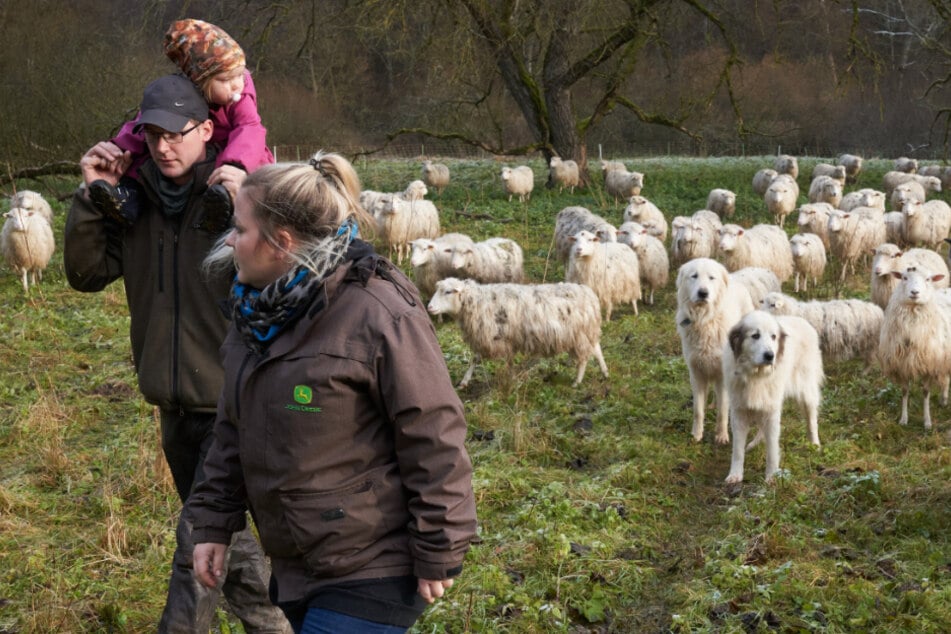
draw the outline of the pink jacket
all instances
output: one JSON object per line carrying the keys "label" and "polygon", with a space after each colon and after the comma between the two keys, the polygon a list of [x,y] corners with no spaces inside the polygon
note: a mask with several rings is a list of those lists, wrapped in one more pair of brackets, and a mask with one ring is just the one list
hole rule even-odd
{"label": "pink jacket", "polygon": [[[256,91],[249,71],[245,70],[245,87],[241,98],[238,102],[222,106],[210,105],[209,114],[214,123],[214,130],[211,141],[221,148],[216,161],[216,167],[226,164],[236,165],[249,173],[266,164],[273,163],[274,158],[265,141],[266,129],[263,125],[257,110]],[[137,176],[137,169],[148,155],[143,132],[134,133],[133,129],[138,120],[138,114],[135,119],[124,124],[112,142],[122,149],[130,152],[134,158],[127,175],[133,177]]]}

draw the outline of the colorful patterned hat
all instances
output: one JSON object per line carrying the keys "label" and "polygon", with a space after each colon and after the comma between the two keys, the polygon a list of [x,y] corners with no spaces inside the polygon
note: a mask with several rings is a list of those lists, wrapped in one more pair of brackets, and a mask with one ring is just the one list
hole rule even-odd
{"label": "colorful patterned hat", "polygon": [[245,64],[246,60],[243,50],[225,31],[214,25],[201,20],[185,19],[173,23],[165,35],[164,53],[198,86],[209,77],[219,73],[232,71]]}

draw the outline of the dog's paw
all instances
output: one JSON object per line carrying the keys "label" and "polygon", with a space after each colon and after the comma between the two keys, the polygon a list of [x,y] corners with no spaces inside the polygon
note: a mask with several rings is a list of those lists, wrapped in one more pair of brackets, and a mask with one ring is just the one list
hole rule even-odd
{"label": "dog's paw", "polygon": [[743,474],[734,474],[730,473],[725,480],[725,484],[731,485],[740,484],[743,480]]}
{"label": "dog's paw", "polygon": [[729,435],[722,435],[718,434],[715,438],[715,443],[719,445],[725,445],[730,443]]}
{"label": "dog's paw", "polygon": [[697,434],[692,434],[693,441],[698,443],[702,441],[703,437],[702,431],[699,435]]}

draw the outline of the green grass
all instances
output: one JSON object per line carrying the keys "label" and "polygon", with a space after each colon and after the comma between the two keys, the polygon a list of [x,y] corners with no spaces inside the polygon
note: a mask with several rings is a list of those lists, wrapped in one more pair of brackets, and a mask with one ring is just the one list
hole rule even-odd
{"label": "green grass", "polygon": [[[951,461],[948,408],[933,403],[936,431],[922,430],[920,392],[913,392],[909,427],[897,426],[901,393],[874,368],[866,370],[859,361],[827,366],[820,421],[821,451],[809,446],[804,422],[795,407],[784,411],[782,475],[772,486],[763,484],[763,448],[749,452],[744,485],[724,487],[731,449],[711,444],[712,411],[703,444],[691,441],[690,384],[673,323],[673,282],[636,316],[624,307],[603,328],[602,344],[611,375],[605,380],[593,365],[579,388],[570,387],[575,373],[568,358],[485,363],[461,395],[467,411],[482,542],[472,547],[465,571],[448,595],[425,614],[416,632],[942,632],[951,624]],[[100,294],[82,295],[67,288],[59,251],[41,285],[27,297],[11,273],[0,276],[0,363],[5,369],[0,391],[0,632],[153,632],[164,601],[178,503],[158,447],[155,415],[138,395],[128,344],[128,321],[121,283]],[[547,258],[556,211],[570,204],[584,205],[619,224],[622,210],[606,199],[597,183],[573,195],[545,190],[542,162],[532,161],[538,183],[530,204],[508,203],[499,186],[500,162],[448,160],[454,181],[437,201],[445,231],[514,238],[525,250],[527,275],[534,282],[563,280],[563,268]],[[771,163],[768,157],[698,160],[665,158],[627,161],[647,176],[643,193],[671,217],[701,209],[711,187],[736,190],[740,224],[770,221],[749,185],[754,171]],[[356,162],[366,188],[398,191],[419,175],[419,162],[361,161]],[[455,325],[447,319],[435,326],[454,381],[461,379],[470,357]],[[862,269],[841,289],[844,296],[867,297],[867,269]],[[878,187],[889,162],[871,161],[858,186]],[[68,191],[70,183],[29,181],[17,184],[55,197]],[[811,297],[828,298],[836,291],[829,273]],[[222,611],[218,630],[236,632],[242,629]],[[61,239],[66,203],[58,203],[55,230]],[[804,191],[813,162],[803,159],[799,182]]]}

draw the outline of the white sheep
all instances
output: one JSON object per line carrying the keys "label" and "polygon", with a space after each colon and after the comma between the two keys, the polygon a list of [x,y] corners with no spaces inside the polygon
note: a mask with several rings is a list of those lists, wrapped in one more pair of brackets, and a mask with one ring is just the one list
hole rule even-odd
{"label": "white sheep", "polygon": [[951,166],[933,165],[919,166],[918,174],[924,176],[931,176],[938,177],[941,182],[942,190],[949,188],[951,188]]}
{"label": "white sheep", "polygon": [[944,274],[944,278],[936,283],[939,288],[947,288],[949,283],[948,266],[945,260],[937,253],[929,249],[914,248],[905,250],[900,249],[898,245],[887,241],[874,249],[871,269],[870,290],[870,298],[872,302],[884,309],[887,305],[892,293],[899,282],[892,274],[896,272],[901,272],[908,267],[913,267]]}
{"label": "white sheep", "polygon": [[942,401],[946,403],[951,366],[951,310],[948,303],[938,298],[934,284],[944,273],[933,273],[911,266],[903,272],[893,272],[893,276],[900,280],[886,307],[879,339],[879,362],[886,377],[895,382],[902,388],[902,410],[899,424],[906,425],[908,421],[908,400],[911,384],[921,382],[924,388],[923,417],[925,430],[931,429],[930,402],[931,389],[941,389]]}
{"label": "white sheep", "polygon": [[572,247],[570,251],[565,277],[566,282],[585,284],[594,290],[605,313],[605,321],[610,321],[614,305],[622,303],[631,303],[634,313],[638,314],[637,302],[641,299],[640,273],[637,255],[628,245],[611,242],[602,242],[593,233],[583,230],[572,236]]}
{"label": "white sheep", "polygon": [[719,239],[719,232],[723,225],[718,216],[710,210],[698,210],[692,216],[685,218],[685,222],[678,225],[676,233],[672,236],[671,247],[671,258],[674,264],[679,265],[694,258],[711,258],[715,256]]}
{"label": "white sheep", "polygon": [[908,246],[906,237],[905,224],[905,218],[903,212],[899,211],[891,211],[884,214],[883,218],[886,228],[886,241],[897,245],[903,248]]}
{"label": "white sheep", "polygon": [[913,199],[924,203],[926,199],[926,192],[923,186],[919,182],[913,181],[908,181],[898,184],[893,190],[890,199],[892,210],[902,210],[905,201]]}
{"label": "white sheep", "polygon": [[827,163],[817,163],[814,167],[811,176],[813,180],[819,176],[827,176],[836,180],[844,187],[846,184],[847,175],[845,166],[841,165],[834,165]]}
{"label": "white sheep", "polygon": [[14,207],[4,214],[5,220],[0,237],[0,249],[6,262],[20,279],[25,293],[29,293],[29,284],[36,285],[42,278],[43,271],[47,268],[55,248],[55,241],[51,226],[41,211],[32,208]]}
{"label": "white sheep", "polygon": [[718,253],[723,264],[731,272],[746,267],[760,267],[772,270],[781,282],[788,280],[793,274],[793,263],[788,238],[782,229],[774,225],[758,224],[747,230],[736,224],[725,224],[719,233]]}
{"label": "white sheep", "polygon": [[491,238],[484,241],[473,243],[457,243],[452,245],[451,268],[453,277],[473,279],[481,283],[502,283],[507,282],[520,283],[524,278],[523,265],[524,258],[522,249],[515,241],[505,238]]}
{"label": "white sheep", "polygon": [[843,196],[842,184],[838,181],[828,176],[820,176],[813,179],[810,185],[808,196],[809,203],[824,202],[831,204],[834,208],[838,208]]}
{"label": "white sheep", "polygon": [[865,207],[878,208],[884,213],[886,210],[887,196],[884,192],[870,188],[865,188],[844,194],[838,208],[844,211],[850,211],[855,208],[860,207]]}
{"label": "white sheep", "polygon": [[904,202],[902,209],[905,222],[905,237],[909,245],[922,245],[937,250],[948,235],[951,230],[951,206],[942,200],[936,199],[926,202],[910,199]]}
{"label": "white sheep", "polygon": [[706,204],[706,209],[715,212],[721,219],[732,217],[735,212],[736,206],[736,194],[730,190],[719,188],[715,188],[709,192]]}
{"label": "white sheep", "polygon": [[613,170],[619,170],[626,171],[627,169],[626,165],[620,161],[615,161],[601,160],[600,165],[603,179],[606,179],[607,172]]}
{"label": "white sheep", "polygon": [[572,194],[575,188],[581,185],[580,171],[577,162],[573,160],[562,160],[560,157],[554,156],[549,160],[549,186],[557,186],[560,194],[567,187]]}
{"label": "white sheep", "polygon": [[619,199],[630,199],[632,196],[639,195],[644,183],[644,174],[634,171],[628,171],[624,168],[612,163],[608,163],[608,168],[604,173],[604,184],[606,193],[614,198],[615,205],[617,205]]}
{"label": "white sheep", "polygon": [[38,192],[31,190],[22,190],[12,195],[10,201],[10,209],[17,208],[32,210],[40,214],[51,226],[53,222],[53,212],[50,203]]}
{"label": "white sheep", "polygon": [[777,225],[782,227],[785,219],[797,206],[799,194],[799,187],[795,180],[786,175],[782,174],[773,179],[764,194],[764,200],[768,210],[772,215]]}
{"label": "white sheep", "polygon": [[796,157],[784,154],[778,156],[774,161],[774,169],[779,174],[788,174],[794,179],[798,178],[799,171],[798,164]]}
{"label": "white sheep", "polygon": [[765,168],[756,172],[752,180],[752,188],[757,195],[762,197],[766,192],[769,186],[778,175],[777,171],[769,168]]}
{"label": "white sheep", "polygon": [[818,281],[823,275],[827,262],[826,249],[819,235],[811,233],[802,233],[791,236],[789,240],[794,269],[794,292],[800,292],[800,277],[802,281],[802,290],[807,292],[810,277],[813,281],[814,286],[818,285]]}
{"label": "white sheep", "polygon": [[597,361],[603,376],[609,376],[600,346],[601,328],[601,313],[598,299],[593,290],[584,285],[564,283],[533,285],[507,284],[479,284],[475,281],[447,278],[437,283],[436,290],[428,305],[429,312],[434,315],[449,314],[454,316],[464,340],[474,353],[471,363],[459,386],[467,387],[479,358],[498,358],[510,360],[517,354],[535,357],[556,355],[566,351],[577,361],[576,387],[582,381],[588,361],[593,356]]}
{"label": "white sheep", "polygon": [[430,160],[425,160],[421,168],[422,174],[422,178],[426,185],[436,190],[437,195],[441,196],[442,191],[447,187],[450,181],[450,170],[445,164],[439,163],[434,163]]}
{"label": "white sheep", "polygon": [[904,182],[915,181],[921,184],[926,191],[941,192],[941,182],[940,178],[933,176],[923,176],[918,174],[895,171],[889,171],[884,174],[883,179],[883,186],[886,196],[890,198],[895,187]]}
{"label": "white sheep", "polygon": [[829,247],[828,228],[828,220],[830,215],[835,208],[828,203],[808,203],[800,206],[797,223],[800,234],[813,234],[818,235],[827,251]]}
{"label": "white sheep", "polygon": [[670,265],[668,255],[663,243],[657,238],[650,234],[646,228],[635,222],[625,222],[618,228],[617,239],[619,243],[626,244],[632,248],[637,256],[642,290],[645,288],[649,290],[648,301],[649,305],[654,305],[654,291],[667,285],[669,278]]}
{"label": "white sheep", "polygon": [[917,173],[919,165],[917,159],[906,157],[900,157],[894,160],[894,171],[909,173]]}
{"label": "white sheep", "polygon": [[767,295],[761,303],[763,310],[775,315],[790,315],[804,318],[818,332],[823,359],[827,362],[839,362],[860,358],[870,365],[877,359],[878,339],[884,316],[883,309],[872,302],[856,299],[801,302],[790,296],[776,292]]}
{"label": "white sheep", "polygon": [[410,260],[414,282],[423,297],[428,298],[434,292],[436,283],[440,280],[452,276],[452,257],[454,247],[458,244],[473,244],[473,240],[469,236],[459,233],[447,233],[434,239],[426,238],[418,238],[410,242],[411,252]]}
{"label": "white sheep", "polygon": [[624,222],[636,222],[646,228],[650,234],[663,242],[667,240],[668,230],[668,224],[664,215],[653,202],[642,196],[631,196],[622,216]]}
{"label": "white sheep", "polygon": [[781,289],[781,283],[775,274],[771,270],[760,267],[745,267],[728,274],[732,283],[739,284],[746,288],[755,307],[760,305],[764,297],[772,292],[779,292]]}
{"label": "white sheep", "polygon": [[554,234],[554,246],[556,259],[561,262],[567,262],[572,245],[571,237],[580,231],[586,230],[596,235],[604,242],[617,242],[617,229],[603,218],[593,213],[586,208],[578,206],[570,206],[561,210],[556,216]]}
{"label": "white sheep", "polygon": [[859,207],[847,212],[835,209],[830,216],[828,225],[830,246],[830,253],[841,265],[840,281],[844,281],[848,269],[855,273],[855,262],[864,255],[872,252],[875,247],[886,240],[885,224],[878,209]]}
{"label": "white sheep", "polygon": [[838,157],[837,164],[844,166],[846,170],[847,182],[852,183],[856,181],[863,167],[863,158],[859,156],[851,154],[842,154]]}
{"label": "white sheep", "polygon": [[504,189],[508,196],[509,203],[512,201],[513,196],[518,196],[519,202],[525,202],[530,200],[531,194],[534,188],[534,174],[530,166],[522,165],[514,168],[508,167],[503,167],[501,171],[501,177]]}
{"label": "white sheep", "polygon": [[406,200],[400,195],[390,195],[383,200],[380,221],[381,236],[391,255],[395,248],[397,255],[397,263],[402,263],[404,253],[409,254],[409,243],[416,238],[434,238],[440,234],[440,224],[438,210],[430,200]]}

